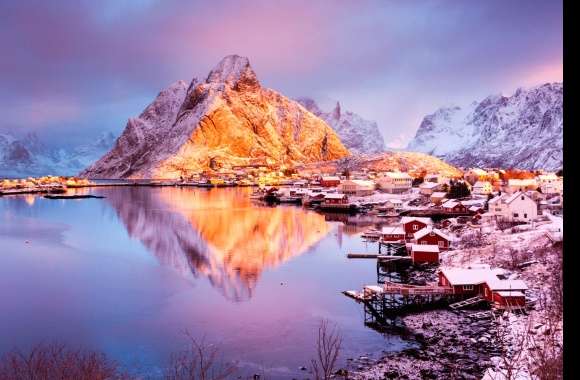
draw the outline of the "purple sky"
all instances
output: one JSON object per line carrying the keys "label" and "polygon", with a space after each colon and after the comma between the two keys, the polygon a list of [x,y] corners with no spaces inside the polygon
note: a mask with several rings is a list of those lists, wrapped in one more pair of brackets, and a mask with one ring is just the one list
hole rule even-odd
{"label": "purple sky", "polygon": [[292,97],[310,96],[327,103],[333,99],[340,100],[344,107],[378,122],[387,144],[396,147],[404,146],[414,134],[423,116],[444,105],[468,103],[494,93],[510,94],[519,86],[526,87],[562,79],[562,4],[558,1],[452,1],[330,1],[184,1],[170,0],[32,1],[21,0],[0,2],[0,115],[0,129],[20,133],[34,129],[43,138],[61,143],[65,137],[70,144],[84,141],[105,131],[120,133],[129,117],[139,114],[161,89],[178,79],[205,78],[208,72],[223,56],[234,53],[248,57],[262,84]]}

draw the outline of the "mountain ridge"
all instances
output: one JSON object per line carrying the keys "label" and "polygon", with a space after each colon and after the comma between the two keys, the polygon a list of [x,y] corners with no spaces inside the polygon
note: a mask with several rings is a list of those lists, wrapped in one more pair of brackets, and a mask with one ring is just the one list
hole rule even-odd
{"label": "mountain ridge", "polygon": [[563,82],[552,82],[525,89],[520,87],[510,97],[499,94],[490,95],[479,102],[474,102],[464,107],[455,106],[443,107],[428,115],[423,119],[414,138],[407,146],[407,150],[429,153],[456,165],[466,167],[470,166],[515,168],[531,170],[540,169],[553,170],[561,168],[563,164]]}

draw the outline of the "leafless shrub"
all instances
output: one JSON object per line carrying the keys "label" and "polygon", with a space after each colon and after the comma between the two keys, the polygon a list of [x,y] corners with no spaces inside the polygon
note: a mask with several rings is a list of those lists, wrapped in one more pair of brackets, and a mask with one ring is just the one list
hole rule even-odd
{"label": "leafless shrub", "polygon": [[[501,352],[500,361],[499,365],[497,369],[498,379],[507,380],[513,380],[518,378],[527,369],[522,364],[528,335],[529,325],[529,321],[526,325],[527,327],[523,331],[511,332],[509,322],[504,321],[500,318],[495,318],[496,329],[494,334],[494,338]],[[510,308],[508,304],[508,313]]]}
{"label": "leafless shrub", "polygon": [[3,355],[0,361],[0,378],[7,380],[35,380],[64,379],[87,380],[129,379],[128,375],[121,372],[115,362],[111,361],[102,353],[80,349],[76,350],[68,349],[64,344],[39,344],[33,347],[30,351],[26,352],[15,350]]}
{"label": "leafless shrub", "polygon": [[530,357],[528,364],[529,372],[534,375],[540,380],[558,380],[563,378],[563,349],[559,337],[559,323],[561,316],[551,310],[550,305],[554,305],[554,300],[542,293],[538,299],[541,305],[542,309],[546,311],[543,315],[542,323],[538,324],[532,331],[530,328],[528,336]]}
{"label": "leafless shrub", "polygon": [[519,269],[521,264],[525,262],[529,258],[524,251],[511,247],[507,248],[507,258],[505,264],[510,270],[515,270]]}
{"label": "leafless shrub", "polygon": [[330,327],[327,320],[322,320],[319,327],[316,345],[317,351],[317,358],[312,360],[311,363],[314,375],[316,380],[329,380],[333,375],[342,344],[342,336],[335,325]]}
{"label": "leafless shrub", "polygon": [[221,365],[217,362],[219,351],[217,347],[206,342],[205,338],[199,339],[193,337],[187,330],[184,334],[188,341],[186,348],[181,351],[171,355],[169,366],[165,369],[164,378],[167,380],[224,380],[229,378],[236,372],[236,366],[232,364],[227,364]]}
{"label": "leafless shrub", "polygon": [[473,248],[482,247],[488,244],[485,237],[481,232],[480,230],[477,230],[470,233],[462,235],[461,240],[462,244],[464,248]]}
{"label": "leafless shrub", "polygon": [[513,223],[506,219],[500,218],[501,219],[497,219],[496,224],[497,228],[503,232],[504,231],[507,229],[512,227],[513,225]]}

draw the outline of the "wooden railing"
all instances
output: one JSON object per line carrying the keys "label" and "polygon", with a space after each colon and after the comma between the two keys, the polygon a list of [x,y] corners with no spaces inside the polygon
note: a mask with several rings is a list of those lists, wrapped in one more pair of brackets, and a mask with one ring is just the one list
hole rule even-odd
{"label": "wooden railing", "polygon": [[398,284],[396,283],[389,282],[384,284],[383,288],[383,292],[391,294],[412,295],[418,295],[441,294],[453,294],[453,288],[436,285],[437,284],[423,286],[415,285]]}

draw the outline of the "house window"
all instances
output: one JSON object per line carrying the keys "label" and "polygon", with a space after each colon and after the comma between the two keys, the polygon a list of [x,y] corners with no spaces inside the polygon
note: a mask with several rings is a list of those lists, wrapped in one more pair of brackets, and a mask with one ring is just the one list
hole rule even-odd
{"label": "house window", "polygon": [[428,242],[426,241],[422,241],[421,244],[423,245],[427,245]]}
{"label": "house window", "polygon": [[443,241],[439,241],[438,244],[439,247],[444,247],[445,246],[445,242]]}
{"label": "house window", "polygon": [[527,218],[527,213],[524,213],[524,218]]}
{"label": "house window", "polygon": [[488,289],[486,288],[484,288],[484,293],[487,298],[488,295]]}
{"label": "house window", "polygon": [[516,218],[520,215],[517,213],[513,213],[513,217]]}
{"label": "house window", "polygon": [[474,290],[474,285],[463,285],[463,290],[466,291],[470,291]]}
{"label": "house window", "polygon": [[418,225],[413,225],[413,230],[417,230],[418,229]]}
{"label": "house window", "polygon": [[524,200],[524,196],[521,196],[521,200]]}

